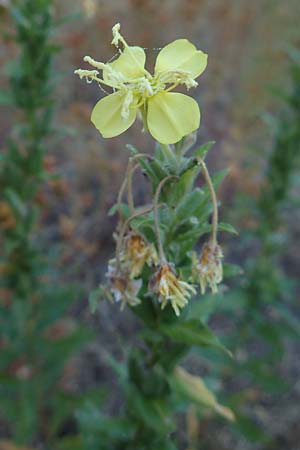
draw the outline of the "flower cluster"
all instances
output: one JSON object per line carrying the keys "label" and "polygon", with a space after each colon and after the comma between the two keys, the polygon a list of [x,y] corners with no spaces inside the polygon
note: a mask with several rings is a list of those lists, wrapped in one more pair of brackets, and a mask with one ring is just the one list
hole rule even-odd
{"label": "flower cluster", "polygon": [[[198,49],[186,39],[178,39],[164,47],[159,53],[157,57],[153,76],[145,67],[146,57],[144,49],[138,46],[129,46],[120,33],[120,25],[116,24],[112,29],[113,35],[112,43],[119,51],[120,55],[114,61],[106,63],[96,61],[88,55],[83,60],[95,68],[92,70],[78,69],[74,72],[89,82],[95,81],[101,86],[111,88],[113,92],[99,101],[95,106],[92,112],[91,120],[95,126],[106,139],[117,136],[127,130],[135,121],[138,114],[142,119],[145,127],[156,140],[164,144],[176,143],[183,137],[198,129],[200,122],[200,112],[197,102],[192,98],[181,93],[170,92],[178,86],[183,85],[188,89],[197,86],[196,78],[205,70],[207,63],[207,55]],[[98,74],[102,70],[102,79]]]}

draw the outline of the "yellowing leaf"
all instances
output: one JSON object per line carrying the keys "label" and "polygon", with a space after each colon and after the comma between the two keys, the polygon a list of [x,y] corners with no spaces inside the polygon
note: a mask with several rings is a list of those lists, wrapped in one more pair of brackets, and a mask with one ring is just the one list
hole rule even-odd
{"label": "yellowing leaf", "polygon": [[190,374],[184,369],[178,366],[174,371],[174,375],[175,385],[180,392],[193,403],[202,406],[212,409],[216,412],[221,415],[228,420],[232,421],[236,420],[234,414],[229,408],[219,404],[214,394],[208,389],[203,380],[199,377]]}

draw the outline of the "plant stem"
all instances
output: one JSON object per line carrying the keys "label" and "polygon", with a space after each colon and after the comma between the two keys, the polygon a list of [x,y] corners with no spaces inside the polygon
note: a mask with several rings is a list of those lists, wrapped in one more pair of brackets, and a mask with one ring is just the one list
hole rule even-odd
{"label": "plant stem", "polygon": [[138,153],[130,158],[127,167],[125,177],[118,194],[118,198],[117,202],[120,222],[123,218],[121,208],[122,198],[124,194],[127,185],[127,197],[128,205],[130,209],[130,214],[133,215],[134,213],[134,204],[132,192],[132,177],[135,171],[138,169],[139,165],[132,166],[135,161],[141,158],[145,158],[153,160],[152,156],[145,153]]}
{"label": "plant stem", "polygon": [[217,242],[218,219],[218,207],[216,195],[214,187],[209,173],[206,165],[204,161],[199,157],[197,157],[197,162],[201,165],[206,182],[209,188],[212,203],[213,207],[212,221],[212,225],[211,242],[212,242],[214,246]]}

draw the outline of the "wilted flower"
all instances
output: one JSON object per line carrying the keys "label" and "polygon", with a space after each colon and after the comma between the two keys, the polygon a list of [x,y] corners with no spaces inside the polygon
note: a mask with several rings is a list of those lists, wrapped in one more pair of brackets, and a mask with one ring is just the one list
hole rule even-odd
{"label": "wilted flower", "polygon": [[188,302],[192,294],[196,294],[196,291],[193,286],[179,279],[174,270],[172,266],[168,263],[163,263],[159,268],[150,281],[150,290],[157,294],[158,294],[162,309],[170,302],[174,310],[176,315],[179,316],[180,312],[180,308],[183,308]]}
{"label": "wilted flower", "polygon": [[131,279],[138,277],[141,273],[145,264],[151,265],[152,264],[157,264],[158,258],[156,250],[153,244],[149,244],[146,240],[142,235],[135,232],[131,232],[125,239],[124,245],[124,249],[122,253],[121,258],[124,264],[128,269]]}
{"label": "wilted flower", "polygon": [[[87,70],[79,69],[75,71],[81,78],[85,77],[90,83],[94,80],[101,85],[107,86],[113,89],[113,93],[100,100],[95,106],[92,113],[91,120],[95,126],[105,138],[117,136],[127,130],[135,122],[138,112],[140,112],[145,126],[156,140],[164,144],[171,144],[179,141],[182,137],[191,133],[199,127],[200,121],[200,112],[197,102],[192,98],[181,93],[171,93],[170,91],[180,85],[184,85],[187,89],[198,86],[195,80],[205,69],[207,64],[207,55],[195,47],[192,43],[185,39],[178,39],[164,47],[158,54],[153,76],[145,68],[146,55],[143,48],[136,46],[129,46],[119,31],[121,26],[117,23],[113,28],[113,39],[112,44],[119,48],[120,42],[123,47],[118,58],[112,62],[106,63],[98,62],[88,56],[83,59],[97,70]],[[99,73],[97,69],[102,70],[102,78],[98,77]]]}
{"label": "wilted flower", "polygon": [[201,293],[204,294],[208,285],[214,294],[218,291],[217,285],[222,281],[223,276],[222,261],[223,255],[221,247],[216,243],[210,241],[205,243],[199,258],[193,252],[192,259],[192,277],[194,281],[198,281],[200,285],[201,289]]}
{"label": "wilted flower", "polygon": [[121,310],[123,310],[126,304],[132,306],[138,305],[141,301],[137,296],[142,285],[142,279],[134,280],[130,279],[129,274],[125,272],[116,269],[116,262],[114,259],[109,262],[108,269],[106,276],[109,281],[109,286],[108,295],[110,299],[116,302],[121,302]]}

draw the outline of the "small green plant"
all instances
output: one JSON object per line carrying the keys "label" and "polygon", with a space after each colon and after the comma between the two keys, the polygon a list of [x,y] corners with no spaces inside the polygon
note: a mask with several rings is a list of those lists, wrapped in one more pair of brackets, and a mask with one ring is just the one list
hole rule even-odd
{"label": "small green plant", "polygon": [[5,150],[1,156],[0,175],[1,289],[0,322],[1,326],[0,385],[0,405],[1,419],[7,424],[7,436],[19,444],[54,449],[66,423],[70,422],[74,408],[80,403],[82,397],[66,392],[62,385],[62,377],[66,363],[71,355],[91,336],[90,332],[77,325],[76,321],[63,321],[64,312],[72,300],[76,298],[74,289],[70,287],[59,287],[57,275],[41,251],[37,226],[40,214],[38,196],[43,186],[49,179],[49,174],[45,168],[44,157],[48,148],[51,135],[57,131],[53,129],[52,120],[54,105],[53,56],[59,50],[52,40],[54,29],[53,5],[51,0],[14,0],[9,7],[14,33],[13,37],[18,49],[17,59],[9,64],[10,89],[0,93],[0,101],[17,110],[17,119]]}
{"label": "small green plant", "polygon": [[[93,70],[77,69],[76,74],[107,88],[112,87],[113,93],[100,100],[93,109],[91,120],[105,138],[123,133],[139,115],[145,128],[157,140],[154,154],[141,153],[131,146],[127,146],[131,153],[125,177],[118,196],[117,204],[111,209],[110,214],[119,214],[119,220],[115,234],[116,246],[115,257],[108,262],[107,282],[91,293],[90,300],[92,311],[101,306],[100,299],[108,298],[112,303],[120,303],[121,309],[128,307],[140,321],[139,344],[129,350],[127,367],[116,364],[124,397],[124,407],[119,417],[110,418],[90,404],[78,414],[85,439],[86,449],[171,450],[176,448],[177,423],[176,414],[185,410],[191,402],[198,409],[208,409],[230,420],[235,419],[232,411],[220,404],[201,378],[191,374],[179,364],[192,347],[216,349],[230,358],[230,353],[196,313],[193,304],[201,301],[198,291],[203,293],[208,289],[216,293],[223,277],[222,252],[217,240],[217,230],[234,231],[230,225],[218,222],[218,209],[215,191],[225,175],[226,170],[211,177],[204,160],[212,142],[191,151],[196,138],[192,133],[199,127],[200,113],[196,102],[185,94],[169,92],[178,86],[197,87],[196,79],[206,67],[207,56],[186,39],[179,39],[164,47],[157,56],[154,75],[145,70],[145,53],[142,48],[128,45],[123,37],[118,24],[113,27],[113,42],[120,54],[112,63],[97,62],[89,56],[83,59],[93,66]],[[138,169],[145,174],[153,200],[149,205],[135,206],[132,177]],[[196,245],[205,235],[209,236],[199,256],[194,250]],[[197,187],[199,172],[203,175],[204,186]]]}

